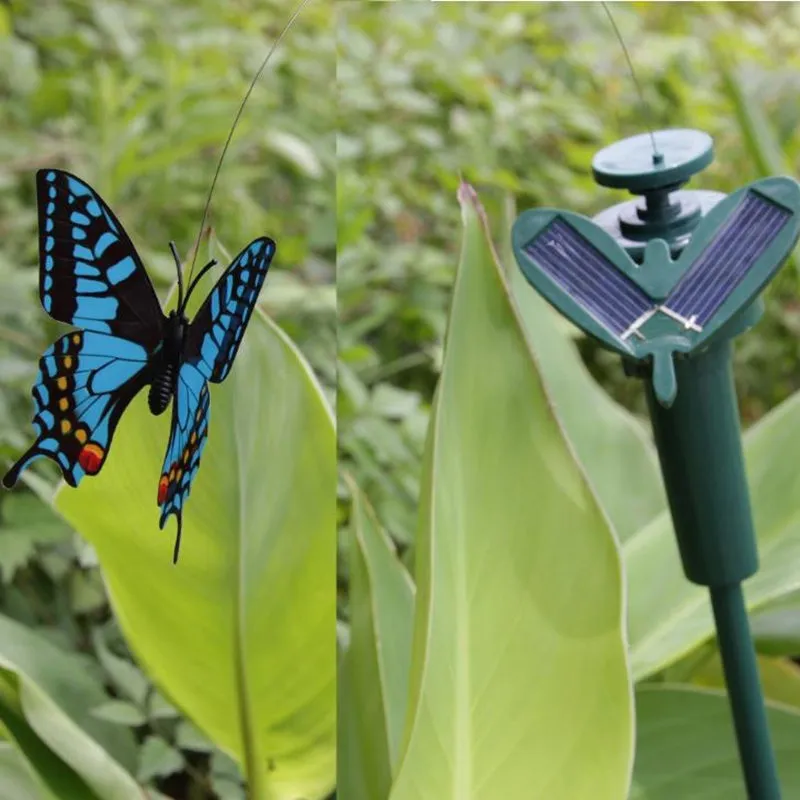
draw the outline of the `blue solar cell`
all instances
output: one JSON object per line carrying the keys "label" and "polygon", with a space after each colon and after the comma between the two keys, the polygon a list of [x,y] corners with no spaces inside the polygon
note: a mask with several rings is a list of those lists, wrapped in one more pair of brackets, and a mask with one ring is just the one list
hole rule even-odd
{"label": "blue solar cell", "polygon": [[566,293],[579,303],[606,328],[620,338],[638,321],[652,313],[655,306],[652,300],[634,283],[620,272],[613,263],[570,226],[557,218],[532,240],[525,245],[523,249],[547,275],[551,277]]}
{"label": "blue solar cell", "polygon": [[664,304],[666,309],[686,320],[692,320],[701,326],[705,324],[741,282],[752,266],[779,234],[791,215],[789,211],[778,206],[749,191],[744,199],[680,281]]}

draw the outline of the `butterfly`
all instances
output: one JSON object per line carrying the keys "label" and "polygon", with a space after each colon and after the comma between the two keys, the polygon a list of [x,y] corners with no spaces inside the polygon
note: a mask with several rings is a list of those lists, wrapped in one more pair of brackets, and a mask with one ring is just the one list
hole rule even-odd
{"label": "butterfly", "polygon": [[184,294],[180,260],[174,243],[169,243],[178,269],[178,307],[165,315],[142,262],[121,223],[97,193],[81,179],[59,169],[38,170],[36,177],[39,223],[39,292],[42,305],[51,318],[76,328],[53,343],[40,358],[38,378],[33,388],[35,441],[2,478],[3,486],[13,487],[24,469],[41,456],[57,462],[67,483],[75,488],[85,475],[97,475],[106,463],[117,424],[131,401],[147,385],[149,410],[156,416],[164,412],[172,401],[171,429],[157,492],[161,530],[171,514],[176,516],[178,527],[172,561],[177,562],[181,539],[183,510],[208,436],[210,403],[208,383],[221,383],[229,373],[276,249],[276,242],[266,237],[257,238],[236,256],[190,322],[185,315],[188,302],[201,277],[217,263],[213,260],[204,266]]}

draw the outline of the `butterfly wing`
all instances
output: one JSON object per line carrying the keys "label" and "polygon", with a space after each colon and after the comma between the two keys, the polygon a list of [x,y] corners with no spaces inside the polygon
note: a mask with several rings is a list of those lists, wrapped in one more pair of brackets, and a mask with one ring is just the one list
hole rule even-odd
{"label": "butterfly wing", "polygon": [[37,172],[40,260],[40,300],[50,317],[83,329],[59,338],[41,357],[38,378],[33,388],[35,441],[3,478],[4,486],[13,486],[21,473],[35,458],[47,457],[58,463],[68,484],[76,486],[85,474],[97,474],[105,462],[117,422],[132,398],[151,379],[150,357],[162,343],[164,318],[152,284],[127,234],[108,206],[86,183],[66,172],[50,169]]}
{"label": "butterfly wing", "polygon": [[162,339],[163,315],[154,288],[127,234],[109,207],[91,187],[73,175],[59,170],[48,169],[37,172],[37,189],[39,216],[40,274],[40,298],[45,311],[55,319],[89,331],[116,336],[155,348]]}
{"label": "butterfly wing", "polygon": [[187,332],[175,395],[170,438],[159,484],[158,501],[162,511],[159,525],[163,528],[169,516],[174,514],[179,522],[173,559],[177,561],[180,543],[183,507],[191,489],[191,484],[198,470],[201,455],[208,433],[209,403],[208,381],[222,382],[228,374],[275,251],[275,242],[265,237],[254,241],[238,255],[219,280],[195,316]]}
{"label": "butterfly wing", "polygon": [[192,364],[184,363],[179,370],[172,413],[171,432],[158,489],[158,503],[161,508],[160,528],[163,528],[169,516],[174,514],[177,518],[178,529],[172,562],[177,562],[182,526],[182,510],[191,489],[191,484],[197,472],[202,452],[208,435],[209,413],[209,393],[207,381],[202,373]]}
{"label": "butterfly wing", "polygon": [[105,462],[117,423],[130,401],[149,380],[147,351],[141,344],[90,331],[75,331],[60,338],[45,352],[39,363],[39,376],[33,388],[35,410],[33,422],[37,437],[33,444],[11,468],[2,480],[5,487],[12,488],[23,470],[36,458],[47,457],[58,463],[67,482],[75,488],[85,474],[96,475]]}
{"label": "butterfly wing", "polygon": [[185,348],[185,360],[196,365],[205,378],[216,383],[222,382],[230,370],[276,249],[275,242],[265,236],[254,241],[239,253],[214,287],[194,318],[187,333]]}

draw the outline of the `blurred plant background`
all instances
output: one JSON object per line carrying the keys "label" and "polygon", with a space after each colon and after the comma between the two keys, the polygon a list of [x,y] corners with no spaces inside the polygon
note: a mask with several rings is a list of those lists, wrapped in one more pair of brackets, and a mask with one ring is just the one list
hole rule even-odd
{"label": "blurred plant background", "polygon": [[[38,270],[34,171],[49,165],[72,171],[92,184],[115,210],[139,250],[162,299],[175,278],[167,244],[173,238],[184,255],[194,243],[216,161],[239,104],[253,75],[296,4],[287,0],[241,0],[223,5],[206,0],[124,2],[53,0],[33,4],[15,0],[0,5],[0,415],[0,456],[7,465],[32,439],[30,390],[41,352],[62,331],[43,313],[36,293]],[[261,298],[263,307],[299,345],[332,399],[335,379],[335,245],[334,148],[335,100],[331,85],[334,32],[325,4],[310,3],[276,52],[245,110],[217,184],[210,220],[218,240],[232,253],[260,234],[268,234],[278,241],[278,254]],[[163,698],[131,658],[112,615],[94,552],[31,492],[0,493],[0,612],[68,653],[68,669],[95,683],[93,716],[119,726],[114,755],[141,783],[174,798],[244,797],[236,765]],[[37,464],[37,478],[51,485],[58,477],[51,464]],[[70,693],[70,674],[63,675],[62,692]]]}
{"label": "blurred plant background", "polygon": [[[765,174],[796,174],[800,154],[798,84],[800,13],[795,5],[778,3],[688,4],[677,15],[672,4],[631,3],[611,5],[643,88],[646,109],[640,105],[621,50],[602,7],[577,4],[453,4],[443,8],[401,3],[380,9],[349,7],[340,34],[340,130],[338,141],[339,254],[338,263],[340,378],[339,415],[341,463],[353,473],[375,505],[379,516],[401,548],[412,544],[421,458],[431,394],[436,383],[459,238],[459,211],[454,199],[460,171],[487,198],[504,190],[516,196],[519,209],[547,204],[589,215],[630,196],[596,186],[590,173],[591,157],[603,146],[650,127],[690,127],[707,131],[715,140],[716,160],[691,186],[728,192]],[[800,273],[791,261],[766,293],[767,313],[756,330],[736,343],[736,376],[744,424],[749,425],[800,386]],[[617,359],[574,331],[576,341],[591,372],[615,398],[642,417],[646,411],[640,384],[625,378]]]}

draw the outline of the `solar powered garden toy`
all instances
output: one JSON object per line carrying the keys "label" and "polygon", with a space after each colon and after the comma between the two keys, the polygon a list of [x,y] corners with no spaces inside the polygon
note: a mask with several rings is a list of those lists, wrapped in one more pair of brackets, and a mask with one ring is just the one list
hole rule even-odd
{"label": "solar powered garden toy", "polygon": [[528,282],[567,318],[621,357],[627,374],[644,379],[652,425],[685,574],[689,580],[709,588],[748,797],[769,800],[781,797],[741,584],[759,568],[741,444],[740,427],[731,366],[731,340],[752,326],[763,313],[760,293],[782,265],[800,236],[800,184],[788,177],[757,180],[726,196],[718,192],[681,190],[682,185],[714,160],[711,137],[695,130],[666,130],[625,139],[598,152],[593,161],[593,174],[599,185],[626,189],[640,197],[611,207],[592,219],[551,207],[525,211],[516,220],[512,233],[514,255]]}

